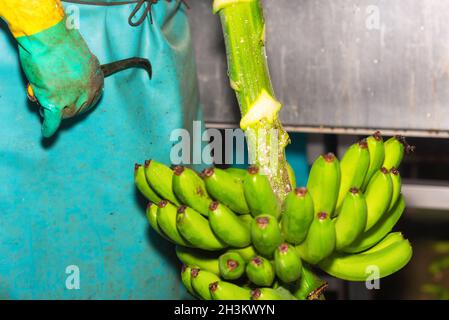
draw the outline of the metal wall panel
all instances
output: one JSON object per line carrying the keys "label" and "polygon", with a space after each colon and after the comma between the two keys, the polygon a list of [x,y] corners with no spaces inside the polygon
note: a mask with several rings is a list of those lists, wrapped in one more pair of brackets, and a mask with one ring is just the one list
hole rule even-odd
{"label": "metal wall panel", "polygon": [[[403,0],[399,1],[375,0],[264,0],[267,28],[267,49],[272,79],[278,97],[284,105],[281,115],[282,122],[293,129],[303,127],[351,128],[355,129],[418,130],[416,135],[432,135],[441,130],[449,132],[449,4],[447,0]],[[236,124],[238,119],[238,109],[226,75],[226,62],[219,18],[211,13],[211,0],[196,0],[191,2],[192,9],[190,13],[196,49],[202,100],[205,107],[206,121],[217,124]]]}

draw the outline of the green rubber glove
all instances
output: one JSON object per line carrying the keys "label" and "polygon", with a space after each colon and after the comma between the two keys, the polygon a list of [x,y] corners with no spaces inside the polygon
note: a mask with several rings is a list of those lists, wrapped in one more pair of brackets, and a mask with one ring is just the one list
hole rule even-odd
{"label": "green rubber glove", "polygon": [[28,88],[29,95],[37,100],[41,106],[41,114],[43,118],[42,133],[44,137],[50,137],[57,131],[62,119],[73,117],[86,111],[93,107],[99,99],[103,91],[104,79],[98,60],[91,52],[77,29],[66,29],[65,18],[54,26],[38,33],[28,36],[18,37],[20,62],[32,89]]}

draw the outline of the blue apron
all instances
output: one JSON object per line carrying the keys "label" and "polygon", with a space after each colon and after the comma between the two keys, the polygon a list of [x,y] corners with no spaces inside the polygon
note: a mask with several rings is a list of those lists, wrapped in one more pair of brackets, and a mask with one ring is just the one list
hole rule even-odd
{"label": "blue apron", "polygon": [[[104,96],[96,108],[81,119],[65,120],[58,134],[53,139],[43,140],[40,133],[40,119],[36,105],[28,102],[25,93],[26,81],[21,72],[15,43],[4,24],[0,33],[0,299],[175,299],[188,297],[180,282],[179,271],[180,266],[176,259],[173,246],[158,236],[149,228],[144,211],[146,202],[137,192],[133,183],[133,168],[135,162],[141,163],[150,158],[170,164],[170,132],[177,128],[191,128],[193,120],[202,120],[197,87],[196,70],[185,6],[176,1],[160,1],[152,6],[153,24],[146,18],[143,24],[133,28],[127,22],[135,4],[104,6],[64,4],[71,18],[76,20],[79,9],[79,30],[102,64],[130,57],[146,57],[153,64],[153,80],[141,69],[126,70],[106,79]],[[79,278],[69,278],[79,274]]]}

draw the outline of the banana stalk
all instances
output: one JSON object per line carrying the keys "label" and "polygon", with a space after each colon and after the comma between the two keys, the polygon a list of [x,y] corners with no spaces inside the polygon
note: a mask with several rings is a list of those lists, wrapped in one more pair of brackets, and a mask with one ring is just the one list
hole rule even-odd
{"label": "banana stalk", "polygon": [[285,148],[290,142],[289,136],[280,123],[278,115],[281,105],[276,99],[270,79],[265,49],[265,25],[260,0],[213,0],[213,11],[220,16],[224,35],[228,62],[228,72],[231,86],[236,94],[242,117],[240,126],[246,133],[250,157],[252,162],[257,166],[269,177],[270,183],[281,204],[291,188],[285,152]]}

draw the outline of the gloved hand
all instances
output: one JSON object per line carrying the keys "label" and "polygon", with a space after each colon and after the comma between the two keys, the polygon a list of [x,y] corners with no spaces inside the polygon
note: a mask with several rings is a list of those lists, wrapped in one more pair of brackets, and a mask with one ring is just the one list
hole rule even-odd
{"label": "gloved hand", "polygon": [[30,84],[27,90],[30,97],[38,101],[41,106],[41,114],[44,119],[42,127],[42,135],[49,138],[56,132],[63,118],[69,118],[87,111],[98,101],[103,89],[104,77],[97,59],[90,50],[77,29],[66,29],[65,16],[60,0],[4,0],[0,4],[0,15],[7,21],[12,32],[19,44],[19,55],[23,70]]}
{"label": "gloved hand", "polygon": [[103,90],[104,78],[98,60],[91,52],[77,30],[68,30],[63,22],[51,28],[40,33],[24,38],[18,38],[20,60],[32,90],[28,90],[30,95],[35,97],[41,106],[41,113],[44,118],[42,132],[45,137],[49,137],[55,133],[63,118],[69,118],[89,110],[98,100]]}

